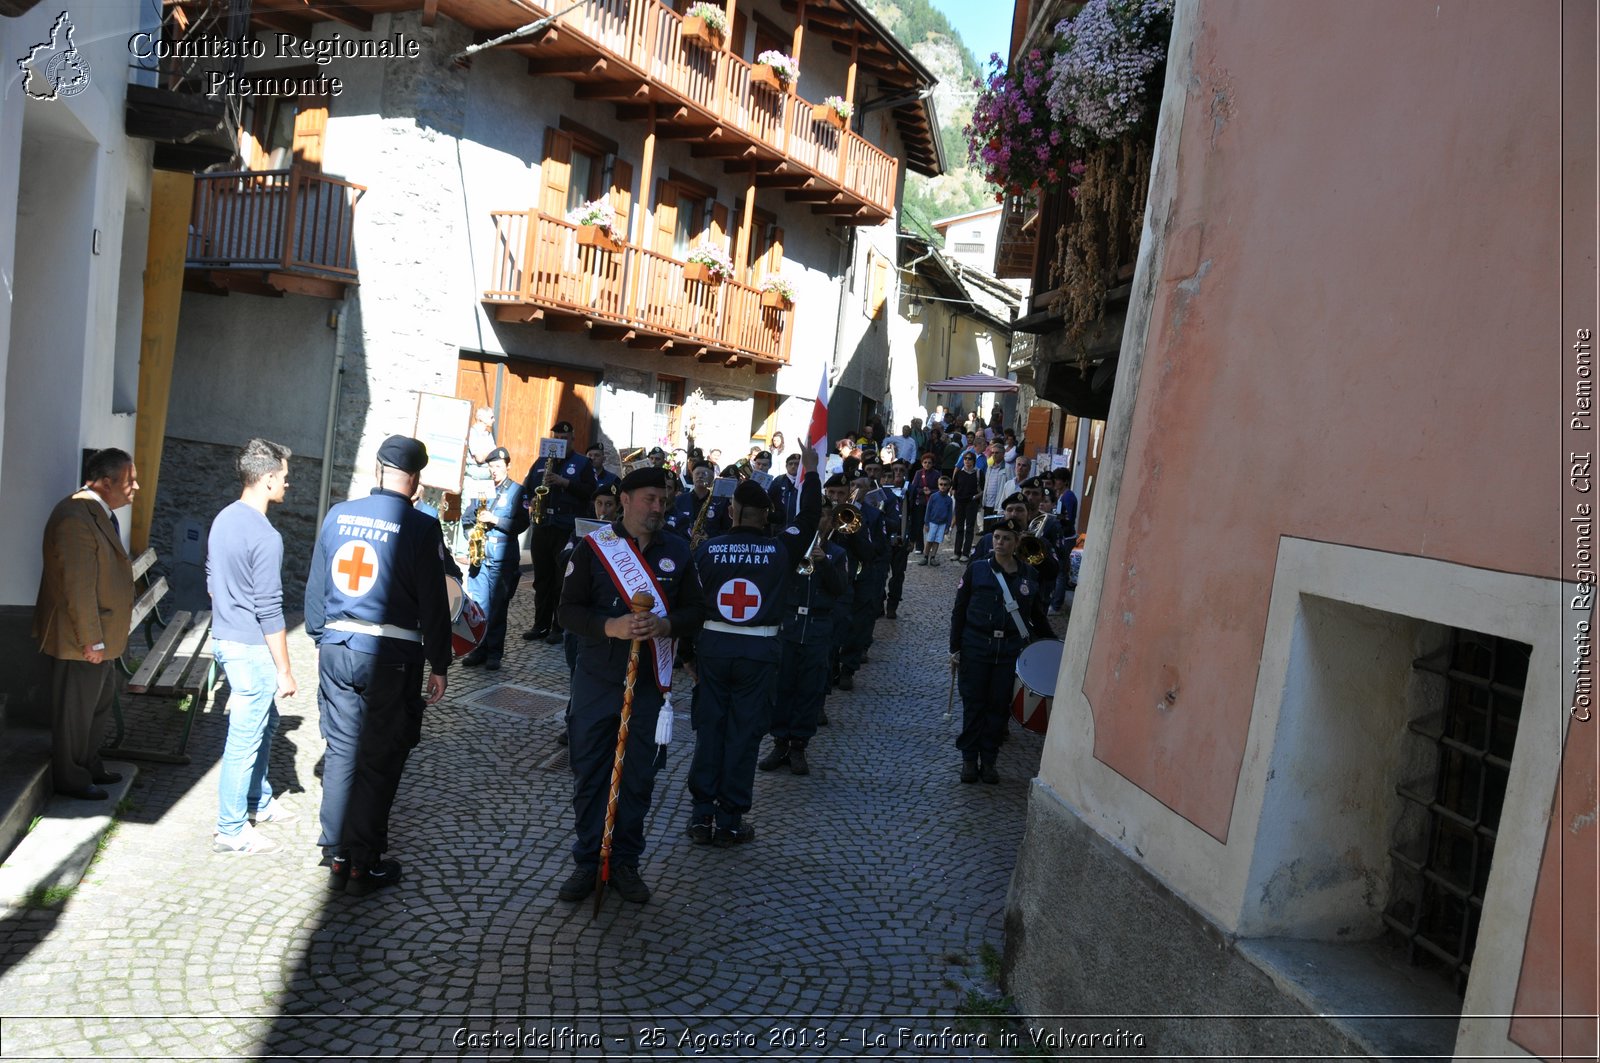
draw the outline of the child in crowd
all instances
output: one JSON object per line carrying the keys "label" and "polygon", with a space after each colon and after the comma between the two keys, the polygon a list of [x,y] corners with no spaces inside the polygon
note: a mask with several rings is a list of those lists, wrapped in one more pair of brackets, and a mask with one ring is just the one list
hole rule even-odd
{"label": "child in crowd", "polygon": [[925,520],[925,549],[920,564],[938,566],[937,556],[953,514],[954,504],[951,494],[951,479],[942,475],[938,481],[936,492],[928,498]]}

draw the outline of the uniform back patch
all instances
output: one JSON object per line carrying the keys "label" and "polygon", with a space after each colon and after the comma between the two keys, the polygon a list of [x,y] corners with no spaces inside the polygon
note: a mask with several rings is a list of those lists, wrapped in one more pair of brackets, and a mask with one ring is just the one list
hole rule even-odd
{"label": "uniform back patch", "polygon": [[715,600],[719,612],[725,620],[736,623],[741,623],[755,616],[760,610],[762,599],[760,589],[750,580],[736,577],[725,582],[717,592]]}
{"label": "uniform back patch", "polygon": [[330,575],[334,586],[346,597],[356,598],[363,597],[379,582],[381,563],[379,553],[371,543],[359,540],[346,540],[332,556]]}

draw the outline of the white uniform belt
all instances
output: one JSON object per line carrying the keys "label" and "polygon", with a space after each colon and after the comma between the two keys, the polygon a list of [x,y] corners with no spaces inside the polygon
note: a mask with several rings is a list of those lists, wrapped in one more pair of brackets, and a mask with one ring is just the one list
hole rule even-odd
{"label": "white uniform belt", "polygon": [[342,619],[325,623],[325,628],[329,629],[362,634],[377,637],[386,637],[419,643],[423,641],[422,633],[417,630],[402,628],[394,625],[362,621],[355,619]]}
{"label": "white uniform belt", "polygon": [[741,626],[715,620],[704,622],[703,629],[731,634],[772,637],[778,634],[780,628],[776,625],[754,626]]}

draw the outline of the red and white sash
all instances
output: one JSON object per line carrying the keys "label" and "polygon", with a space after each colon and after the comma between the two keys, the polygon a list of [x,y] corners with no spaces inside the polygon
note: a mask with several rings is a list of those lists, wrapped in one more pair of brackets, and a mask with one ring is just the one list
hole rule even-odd
{"label": "red and white sash", "polygon": [[[591,533],[586,537],[625,602],[630,601],[636,592],[643,591],[655,599],[651,612],[663,618],[667,617],[666,595],[648,564],[632,540],[616,534],[612,527],[608,526]],[[656,682],[660,692],[670,691],[675,651],[675,639],[659,637],[650,640],[655,662]]]}

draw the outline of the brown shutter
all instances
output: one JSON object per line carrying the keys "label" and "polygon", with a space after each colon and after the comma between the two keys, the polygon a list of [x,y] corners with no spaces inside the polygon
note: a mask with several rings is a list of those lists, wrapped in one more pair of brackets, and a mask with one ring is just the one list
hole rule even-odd
{"label": "brown shutter", "polygon": [[327,98],[314,98],[302,101],[295,116],[294,126],[293,155],[296,162],[319,170],[322,162],[328,112]]}
{"label": "brown shutter", "polygon": [[620,230],[620,237],[624,242],[628,242],[632,231],[630,221],[631,199],[631,189],[633,177],[633,169],[632,164],[620,158],[614,158],[612,168],[612,180],[610,192],[611,203],[617,219]]}
{"label": "brown shutter", "polygon": [[783,242],[784,232],[782,227],[774,225],[771,229],[770,245],[766,257],[769,273],[774,275],[780,272],[783,264]]}
{"label": "brown shutter", "polygon": [[562,217],[566,214],[573,142],[570,134],[554,128],[547,128],[542,174],[540,209],[543,213],[555,217]]}
{"label": "brown shutter", "polygon": [[676,187],[664,179],[658,181],[656,215],[656,252],[669,258],[672,254],[677,224],[678,192]]}
{"label": "brown shutter", "polygon": [[712,245],[724,251],[728,251],[727,238],[729,215],[729,209],[724,203],[713,203],[709,228],[709,238]]}

